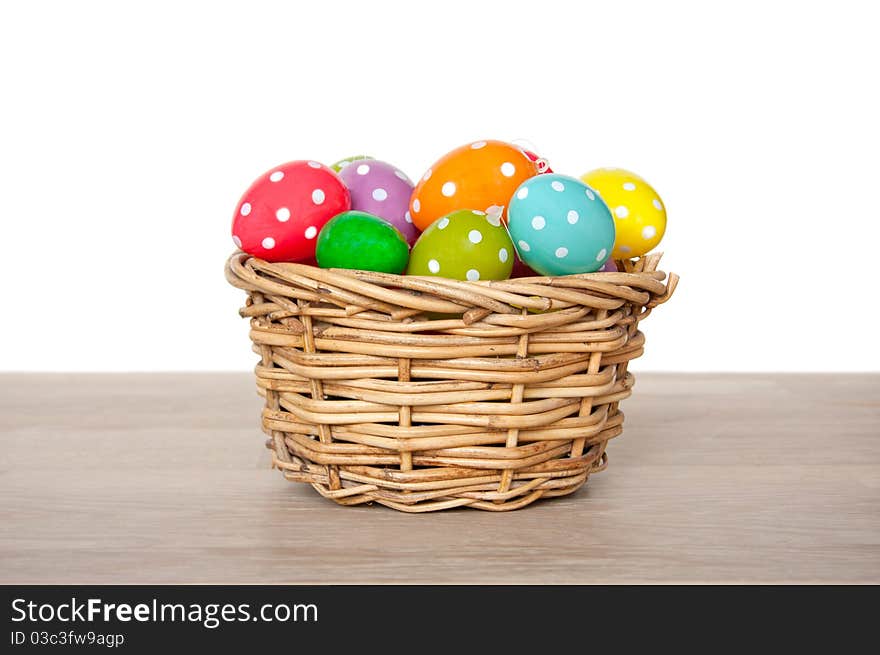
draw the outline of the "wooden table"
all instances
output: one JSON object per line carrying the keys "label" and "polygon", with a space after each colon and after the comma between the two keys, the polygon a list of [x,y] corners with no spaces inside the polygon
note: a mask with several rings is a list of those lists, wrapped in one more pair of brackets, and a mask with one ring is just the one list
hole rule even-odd
{"label": "wooden table", "polygon": [[343,508],[270,470],[258,424],[260,403],[250,374],[0,374],[0,433],[3,437],[0,482],[0,583],[266,582],[319,583],[880,582],[880,375],[637,375],[635,394],[622,405],[627,415],[624,435],[609,444],[610,466],[573,496],[540,502],[519,512],[499,514],[462,510],[411,516],[380,507]]}

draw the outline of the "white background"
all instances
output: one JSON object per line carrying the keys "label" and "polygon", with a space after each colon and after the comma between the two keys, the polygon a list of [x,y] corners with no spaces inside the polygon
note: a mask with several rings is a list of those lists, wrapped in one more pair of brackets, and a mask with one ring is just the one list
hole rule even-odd
{"label": "white background", "polygon": [[404,2],[313,0],[303,2],[182,3],[42,2],[3,3],[0,13],[0,215],[4,263],[0,312],[0,370],[96,370],[251,369],[246,322],[236,315],[244,294],[226,285],[221,267],[233,248],[228,229],[237,198],[257,175],[278,163],[304,157],[329,162],[362,151],[392,162],[415,178],[447,150],[477,138],[525,139],[560,172],[576,175],[603,165],[628,167],[650,180],[670,212],[663,267],[683,276],[677,296],[643,324],[649,343],[635,370],[878,370],[876,254],[880,246],[878,41],[870,3],[752,2],[709,3],[456,1]]}

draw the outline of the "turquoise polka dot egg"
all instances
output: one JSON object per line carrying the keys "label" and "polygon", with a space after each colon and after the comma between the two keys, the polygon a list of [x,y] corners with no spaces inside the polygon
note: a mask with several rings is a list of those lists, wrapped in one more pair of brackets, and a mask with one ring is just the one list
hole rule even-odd
{"label": "turquoise polka dot egg", "polygon": [[554,276],[594,272],[600,269],[609,257],[615,243],[615,224],[611,212],[598,194],[577,178],[553,173],[535,176],[522,183],[513,195],[508,208],[508,227],[514,246],[523,262],[541,275]]}

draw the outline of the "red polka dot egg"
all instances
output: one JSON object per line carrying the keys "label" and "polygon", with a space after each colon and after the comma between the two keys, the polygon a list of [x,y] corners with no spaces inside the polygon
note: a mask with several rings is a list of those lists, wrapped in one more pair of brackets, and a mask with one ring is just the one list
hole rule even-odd
{"label": "red polka dot egg", "polygon": [[301,160],[287,163],[269,170],[257,179],[242,196],[236,208],[232,226],[232,239],[244,252],[272,262],[309,260],[315,257],[316,238],[323,225],[336,215],[350,209],[351,201],[349,192],[337,175],[329,168],[315,161]]}
{"label": "red polka dot egg", "polygon": [[536,163],[541,174],[550,174],[554,172],[547,161],[547,160],[541,157],[535,153],[528,150],[524,150],[527,157],[532,161]]}
{"label": "red polka dot egg", "polygon": [[410,203],[410,213],[413,221],[420,230],[424,230],[435,221],[458,209],[474,209],[485,211],[493,207],[508,205],[511,197],[521,183],[539,173],[538,164],[530,159],[521,148],[501,141],[489,140],[474,142],[460,147],[446,154],[429,168],[414,189]]}

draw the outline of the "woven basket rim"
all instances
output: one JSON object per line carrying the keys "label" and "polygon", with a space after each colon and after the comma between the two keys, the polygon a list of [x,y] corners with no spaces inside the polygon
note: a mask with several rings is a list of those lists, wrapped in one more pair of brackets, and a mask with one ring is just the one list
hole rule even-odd
{"label": "woven basket rim", "polygon": [[[634,260],[622,260],[628,270],[613,272],[596,272],[557,276],[539,276],[493,280],[466,281],[436,276],[418,276],[384,273],[354,269],[324,268],[297,262],[270,262],[236,249],[227,259],[225,267],[226,279],[231,285],[246,291],[259,290],[259,285],[245,283],[249,276],[244,273],[249,264],[261,270],[280,274],[282,281],[285,273],[304,274],[328,281],[351,280],[388,288],[400,288],[415,292],[429,293],[442,290],[453,297],[458,290],[466,303],[470,294],[483,295],[488,290],[515,291],[520,288],[525,298],[515,312],[508,309],[507,313],[517,313],[521,307],[544,312],[553,310],[552,302],[535,301],[535,292],[541,291],[529,287],[542,287],[567,288],[573,280],[594,282],[594,291],[600,294],[604,291],[616,296],[621,288],[633,288],[652,296],[644,305],[649,308],[665,303],[674,293],[679,281],[679,275],[656,269],[664,253],[653,253]],[[638,297],[629,297],[634,301],[639,301]],[[460,308],[450,308],[453,313]]]}
{"label": "woven basket rim", "polygon": [[271,262],[236,248],[227,258],[227,266],[234,261],[244,262],[250,260],[269,266],[278,265],[295,269],[300,268],[312,270],[323,270],[341,274],[351,274],[354,278],[358,274],[371,274],[388,281],[389,284],[410,279],[445,280],[478,287],[500,282],[523,281],[548,281],[556,279],[577,279],[584,278],[613,279],[617,276],[647,275],[653,279],[661,281],[667,279],[679,278],[675,273],[667,273],[656,268],[664,254],[663,252],[652,253],[634,260],[645,261],[645,268],[636,270],[601,271],[553,276],[545,276],[541,275],[510,278],[499,280],[461,280],[440,276],[424,276],[378,272],[361,269],[343,268],[325,268],[302,262],[289,262],[285,261]]}

